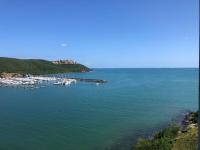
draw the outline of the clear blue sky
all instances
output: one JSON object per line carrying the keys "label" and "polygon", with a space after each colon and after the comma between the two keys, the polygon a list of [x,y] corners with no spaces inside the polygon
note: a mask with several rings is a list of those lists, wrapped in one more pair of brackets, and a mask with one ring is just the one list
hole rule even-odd
{"label": "clear blue sky", "polygon": [[23,58],[39,58],[52,60],[57,59],[73,59],[90,67],[198,67],[198,36],[199,32],[198,27],[198,0],[0,0],[0,56]]}

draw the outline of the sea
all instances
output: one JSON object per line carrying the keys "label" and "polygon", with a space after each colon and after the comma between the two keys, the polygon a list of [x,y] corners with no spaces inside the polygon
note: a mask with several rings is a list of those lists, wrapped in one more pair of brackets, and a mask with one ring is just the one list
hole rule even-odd
{"label": "sea", "polygon": [[99,79],[106,80],[107,83],[100,84],[84,82],[78,82],[69,86],[62,86],[46,84],[37,88],[5,87],[0,87],[0,150],[129,150],[132,146],[140,138],[148,138],[157,131],[174,122],[186,112],[191,111],[197,111],[198,107],[198,83],[199,81],[197,68],[147,68],[121,69],[93,69],[93,71],[85,73],[79,73],[59,74],[54,76],[71,77],[93,79]]}

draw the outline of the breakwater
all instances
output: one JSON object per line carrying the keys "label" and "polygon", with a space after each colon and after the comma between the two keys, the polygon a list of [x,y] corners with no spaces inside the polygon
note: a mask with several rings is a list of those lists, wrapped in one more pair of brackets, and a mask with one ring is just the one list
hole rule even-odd
{"label": "breakwater", "polygon": [[70,79],[75,79],[77,81],[85,82],[98,83],[107,83],[107,81],[105,80],[97,79],[93,79],[79,78],[67,78]]}

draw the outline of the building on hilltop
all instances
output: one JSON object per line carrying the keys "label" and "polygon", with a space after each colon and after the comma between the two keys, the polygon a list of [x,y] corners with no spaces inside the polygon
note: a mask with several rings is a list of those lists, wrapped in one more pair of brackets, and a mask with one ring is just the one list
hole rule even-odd
{"label": "building on hilltop", "polygon": [[58,60],[56,61],[52,61],[52,63],[57,64],[78,64],[76,61],[72,60]]}

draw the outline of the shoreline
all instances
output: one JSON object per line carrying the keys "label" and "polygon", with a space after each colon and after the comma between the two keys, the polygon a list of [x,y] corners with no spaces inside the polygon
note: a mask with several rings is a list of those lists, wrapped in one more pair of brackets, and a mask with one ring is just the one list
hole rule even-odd
{"label": "shoreline", "polygon": [[[197,136],[195,141],[194,138],[191,145],[190,146],[187,142],[185,145],[185,141],[183,142],[180,140],[184,139],[186,134],[190,134],[191,130],[195,129],[195,133],[192,133],[196,135],[197,135],[198,129],[198,122],[197,124],[198,116],[198,111],[196,112],[192,111],[188,111],[180,118],[183,118],[176,121],[178,122],[172,122],[170,123],[160,130],[158,130],[149,137],[151,138],[146,138],[148,137],[141,139],[142,138],[138,138],[137,142],[134,144],[130,150],[137,150],[152,149],[152,148],[156,150],[160,149],[175,150],[194,150],[196,149],[191,149],[185,148],[187,149],[182,149],[179,147],[183,147],[186,145],[190,147],[197,147]],[[193,143],[196,142],[195,144]]]}
{"label": "shoreline", "polygon": [[123,138],[115,144],[114,144],[107,148],[102,149],[105,150],[134,150],[133,147],[133,146],[137,144],[140,139],[149,140],[154,140],[154,136],[157,134],[161,132],[170,126],[170,125],[175,124],[179,126],[180,126],[180,131],[183,124],[183,122],[188,122],[185,120],[187,120],[186,116],[187,116],[194,112],[195,111],[185,110],[184,111],[172,118],[171,121],[164,123],[161,125],[159,125],[149,130],[146,130],[145,133],[141,134],[140,136],[131,134],[130,132],[130,134]]}

